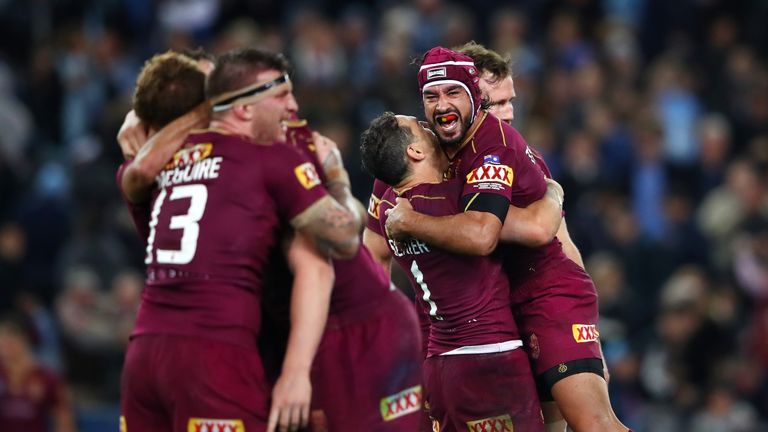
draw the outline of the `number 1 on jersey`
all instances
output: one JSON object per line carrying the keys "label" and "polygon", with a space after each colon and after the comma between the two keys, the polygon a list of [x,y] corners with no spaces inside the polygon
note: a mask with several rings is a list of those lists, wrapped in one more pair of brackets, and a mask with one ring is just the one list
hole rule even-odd
{"label": "number 1 on jersey", "polygon": [[412,263],[412,264],[410,269],[417,283],[420,287],[423,292],[422,300],[426,302],[429,306],[429,315],[439,320],[443,319],[441,316],[437,315],[437,306],[435,302],[431,299],[431,292],[428,287],[424,280],[424,276],[422,272],[418,266],[415,260]]}

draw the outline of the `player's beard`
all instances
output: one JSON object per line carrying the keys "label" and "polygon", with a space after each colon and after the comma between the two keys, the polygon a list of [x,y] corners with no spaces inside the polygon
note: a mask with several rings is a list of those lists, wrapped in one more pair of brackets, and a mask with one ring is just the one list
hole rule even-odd
{"label": "player's beard", "polygon": [[[452,147],[460,145],[464,139],[470,126],[469,120],[462,115],[458,110],[451,110],[445,112],[435,113],[429,121],[431,128],[435,133],[443,147]],[[458,116],[457,124],[454,130],[447,131],[442,128],[437,118],[447,114],[454,114]]]}

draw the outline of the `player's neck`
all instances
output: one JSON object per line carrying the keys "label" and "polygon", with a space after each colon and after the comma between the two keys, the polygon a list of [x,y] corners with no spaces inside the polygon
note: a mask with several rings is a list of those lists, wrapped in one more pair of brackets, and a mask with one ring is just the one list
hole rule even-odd
{"label": "player's neck", "polygon": [[226,117],[220,117],[222,118],[213,119],[210,124],[210,129],[223,131],[228,134],[236,135],[240,135],[246,137],[250,137],[251,135],[250,124],[236,122]]}
{"label": "player's neck", "polygon": [[414,168],[412,173],[401,183],[394,187],[394,189],[398,194],[422,184],[429,183],[438,183],[442,182],[442,173],[433,166],[429,166],[425,165],[416,165]]}

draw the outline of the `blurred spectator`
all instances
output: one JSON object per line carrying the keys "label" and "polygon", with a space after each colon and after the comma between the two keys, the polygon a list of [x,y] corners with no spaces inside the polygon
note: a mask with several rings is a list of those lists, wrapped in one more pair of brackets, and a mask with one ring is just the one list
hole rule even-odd
{"label": "blurred spectator", "polygon": [[[75,432],[74,417],[69,394],[65,384],[55,373],[39,365],[32,351],[30,331],[28,325],[20,315],[6,315],[0,321],[0,421],[4,432]],[[49,423],[53,425],[52,429],[47,428]]]}

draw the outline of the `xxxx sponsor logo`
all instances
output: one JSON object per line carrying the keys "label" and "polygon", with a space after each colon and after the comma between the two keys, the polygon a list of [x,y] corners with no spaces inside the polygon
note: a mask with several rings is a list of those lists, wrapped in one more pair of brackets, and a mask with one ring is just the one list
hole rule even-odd
{"label": "xxxx sponsor logo", "polygon": [[467,183],[497,182],[508,186],[512,186],[513,176],[513,171],[509,166],[490,163],[486,163],[472,171],[467,175]]}
{"label": "xxxx sponsor logo", "polygon": [[242,420],[214,419],[194,418],[190,418],[188,424],[187,432],[245,432],[245,428]]}
{"label": "xxxx sponsor logo", "polygon": [[208,157],[211,153],[213,145],[210,143],[201,143],[193,146],[181,149],[174,154],[173,158],[165,167],[166,170],[189,165]]}
{"label": "xxxx sponsor logo", "polygon": [[119,431],[122,432],[127,432],[127,424],[124,416],[120,416],[119,423]]}
{"label": "xxxx sponsor logo", "polygon": [[320,184],[321,180],[314,167],[310,162],[306,162],[294,168],[294,172],[301,185],[306,189],[310,189]]}
{"label": "xxxx sponsor logo", "polygon": [[374,218],[378,220],[379,218],[380,199],[376,197],[372,194],[369,199],[368,208],[368,214]]}
{"label": "xxxx sponsor logo", "polygon": [[396,394],[381,399],[380,404],[380,409],[382,417],[385,421],[390,421],[408,414],[419,412],[421,408],[422,390],[420,385],[403,390]]}
{"label": "xxxx sponsor logo", "polygon": [[509,415],[502,415],[500,416],[467,422],[468,430],[471,432],[513,432],[514,430],[512,419]]}
{"label": "xxxx sponsor logo", "polygon": [[584,324],[572,324],[572,330],[573,336],[576,342],[579,343],[593,342],[598,340],[600,335],[595,324],[590,325]]}

